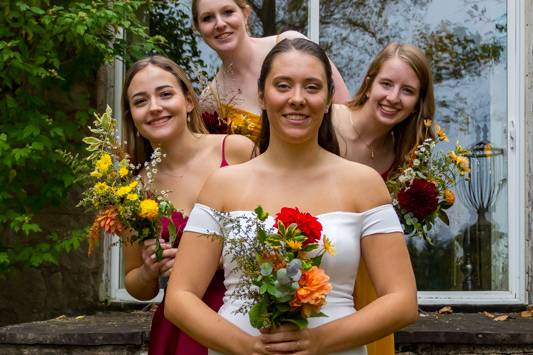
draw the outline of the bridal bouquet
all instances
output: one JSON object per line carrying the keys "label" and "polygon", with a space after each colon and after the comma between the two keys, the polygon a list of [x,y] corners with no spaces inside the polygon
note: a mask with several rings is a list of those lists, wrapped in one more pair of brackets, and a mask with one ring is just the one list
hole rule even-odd
{"label": "bridal bouquet", "polygon": [[[449,225],[449,220],[445,211],[455,203],[455,194],[449,189],[455,185],[457,173],[463,175],[469,171],[468,150],[462,147],[457,143],[454,150],[447,153],[433,153],[436,143],[449,140],[444,131],[437,126],[437,139],[427,138],[413,150],[408,160],[398,168],[399,173],[390,179],[386,183],[393,200],[393,204],[399,216],[406,236],[419,236],[431,244],[431,239],[428,233],[433,226],[437,218]],[[427,130],[432,124],[431,120],[425,120]]]}
{"label": "bridal bouquet", "polygon": [[89,255],[91,255],[102,230],[108,234],[128,235],[130,240],[141,242],[150,238],[156,238],[156,256],[159,260],[162,255],[162,249],[159,242],[160,237],[168,239],[173,245],[176,238],[184,228],[186,220],[180,212],[176,211],[164,192],[157,194],[152,191],[153,176],[157,171],[157,164],[161,162],[162,156],[159,149],[155,149],[150,161],[144,164],[147,181],[135,174],[141,167],[132,165],[128,157],[115,136],[116,121],[111,115],[111,110],[108,106],[105,113],[100,116],[96,114],[93,127],[89,127],[92,135],[84,138],[83,142],[88,145],[87,150],[90,154],[87,159],[93,170],[88,178],[89,186],[83,193],[82,199],[78,204],[96,212],[96,217],[89,230],[88,236],[89,246]]}
{"label": "bridal bouquet", "polygon": [[332,287],[324,270],[319,267],[324,253],[335,254],[335,249],[331,242],[322,232],[322,226],[315,216],[300,211],[296,208],[283,208],[276,214],[274,227],[267,228],[265,221],[269,215],[259,206],[255,211],[255,221],[257,236],[253,243],[252,255],[246,255],[240,252],[240,244],[230,240],[230,247],[235,255],[234,259],[243,271],[245,277],[242,281],[241,294],[236,296],[240,298],[251,299],[240,312],[248,312],[250,323],[255,328],[271,328],[287,322],[295,324],[301,329],[307,326],[309,317],[327,316],[319,310],[326,302],[326,297]]}

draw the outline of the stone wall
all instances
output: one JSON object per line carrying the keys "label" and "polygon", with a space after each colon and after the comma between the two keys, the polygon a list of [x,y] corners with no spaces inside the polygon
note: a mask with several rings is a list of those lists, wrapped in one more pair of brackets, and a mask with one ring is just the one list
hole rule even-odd
{"label": "stone wall", "polygon": [[[5,279],[0,279],[0,326],[17,323],[54,318],[63,314],[74,315],[93,312],[100,307],[100,300],[105,292],[101,292],[102,282],[103,258],[102,247],[90,257],[87,256],[87,246],[85,242],[80,249],[64,255],[60,258],[59,265],[47,265],[37,268],[24,268],[8,274]],[[75,207],[80,197],[80,191],[72,191],[65,206],[59,208],[55,206],[50,206],[41,214],[35,217],[40,224],[43,230],[59,230],[65,233],[88,226],[91,221],[91,216],[84,214],[83,209]],[[80,83],[71,93],[73,97],[80,97],[88,95],[93,98],[91,105],[101,111],[105,108],[105,103],[109,90],[109,71],[107,66],[98,72],[96,80],[90,83]],[[74,98],[66,97],[59,97],[52,92],[49,99],[63,103],[64,111],[74,114],[80,107]],[[28,243],[37,242],[46,235],[42,234],[28,239]],[[8,241],[18,237],[13,235],[3,235]]]}

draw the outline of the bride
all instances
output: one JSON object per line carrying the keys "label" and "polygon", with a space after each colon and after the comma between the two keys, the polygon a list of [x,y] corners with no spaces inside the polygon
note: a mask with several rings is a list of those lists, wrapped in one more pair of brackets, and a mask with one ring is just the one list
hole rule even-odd
{"label": "bride", "polygon": [[[382,179],[369,167],[340,158],[330,115],[331,99],[334,91],[329,61],[319,46],[308,40],[300,38],[280,41],[266,57],[258,80],[263,126],[257,145],[261,154],[256,158],[243,164],[216,171],[206,182],[191,215],[176,256],[176,261],[169,282],[165,307],[165,316],[198,341],[209,348],[211,353],[254,354],[292,353],[305,354],[366,354],[365,345],[417,320],[416,285],[401,227]],[[231,251],[219,240],[205,237],[213,233],[224,237],[225,232],[218,220],[216,211],[226,211],[236,218],[250,216],[259,203],[266,211],[275,212],[284,207],[296,207],[317,216],[327,234],[337,248],[337,256],[324,255],[321,266],[329,276],[333,287],[322,310],[328,317],[311,318],[307,329],[299,330],[289,325],[261,332],[251,327],[247,315],[234,314],[241,301],[228,297],[237,286],[240,272],[232,261]],[[378,299],[356,312],[353,297],[356,274],[361,256],[365,258],[369,272],[378,294]],[[227,290],[223,305],[218,314],[202,303],[202,297],[217,267],[222,255]],[[256,237],[252,231],[241,238]]]}

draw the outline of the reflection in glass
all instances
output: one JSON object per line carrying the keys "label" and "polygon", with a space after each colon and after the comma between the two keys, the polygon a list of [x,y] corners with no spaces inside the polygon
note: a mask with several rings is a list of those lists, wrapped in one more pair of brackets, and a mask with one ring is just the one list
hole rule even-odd
{"label": "reflection in glass", "polygon": [[[452,0],[448,1],[426,0],[389,1],[385,0],[365,0],[361,1],[341,0],[320,1],[320,42],[339,69],[351,92],[355,92],[371,60],[384,46],[392,41],[415,44],[424,50],[433,67],[437,107],[436,120],[447,132],[451,142],[439,144],[440,149],[451,150],[457,140],[465,147],[482,141],[491,142],[493,147],[501,147],[497,156],[505,157],[507,147],[507,52],[507,5],[505,0]],[[415,238],[408,241],[419,291],[445,291],[469,289],[508,290],[508,241],[507,186],[501,183],[499,194],[493,194],[491,205],[481,215],[463,194],[449,211],[450,226],[438,222],[432,233],[433,247]],[[465,271],[464,266],[467,251],[473,257],[472,236],[481,224],[484,235],[485,256],[478,262],[470,261],[472,267],[483,271],[483,285],[469,284],[468,277],[479,276]],[[507,178],[507,160],[493,157],[500,160],[501,182]],[[484,177],[489,166],[480,164],[478,173]],[[465,243],[466,237],[470,237],[470,248],[465,248]]]}

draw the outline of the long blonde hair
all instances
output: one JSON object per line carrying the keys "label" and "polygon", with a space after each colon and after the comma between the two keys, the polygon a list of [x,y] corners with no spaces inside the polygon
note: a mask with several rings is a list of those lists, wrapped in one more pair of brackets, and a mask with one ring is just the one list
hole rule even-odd
{"label": "long blonde hair", "polygon": [[395,169],[405,161],[416,146],[422,143],[427,136],[434,137],[434,132],[432,128],[426,127],[424,120],[433,120],[435,113],[435,103],[433,87],[433,81],[431,68],[424,53],[416,46],[408,44],[391,43],[384,48],[372,61],[364,78],[359,88],[351,101],[347,102],[347,106],[353,109],[358,109],[362,107],[368,99],[367,95],[374,82],[375,79],[385,62],[393,58],[398,58],[410,66],[416,74],[420,82],[420,87],[419,98],[416,105],[416,109],[410,116],[400,123],[393,127],[392,132],[394,136],[394,161],[391,170]]}
{"label": "long blonde hair", "polygon": [[123,129],[123,136],[127,143],[125,149],[134,164],[142,164],[148,160],[153,153],[153,149],[149,141],[140,135],[134,124],[133,119],[131,115],[130,104],[127,94],[128,89],[135,75],[149,65],[154,65],[174,75],[182,90],[184,95],[190,98],[193,104],[193,108],[189,115],[187,122],[187,126],[190,131],[194,133],[208,133],[206,128],[198,112],[198,101],[197,96],[190,81],[184,71],[173,61],[165,56],[155,55],[138,60],[133,64],[127,72],[125,81],[123,87],[121,101]]}

